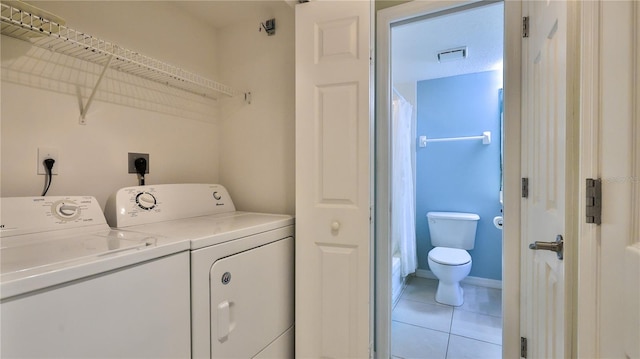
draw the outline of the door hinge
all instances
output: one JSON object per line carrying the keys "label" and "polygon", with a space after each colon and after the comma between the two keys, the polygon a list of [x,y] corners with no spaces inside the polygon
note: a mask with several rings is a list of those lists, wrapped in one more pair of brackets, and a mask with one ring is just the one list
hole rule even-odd
{"label": "door hinge", "polygon": [[521,341],[520,346],[521,351],[520,354],[521,358],[527,358],[527,338],[521,337]]}
{"label": "door hinge", "polygon": [[602,209],[602,183],[601,179],[592,179],[588,178],[586,181],[586,223],[592,223],[597,225],[601,225]]}
{"label": "door hinge", "polygon": [[521,181],[521,188],[522,198],[528,198],[529,192],[529,179],[527,178],[522,178]]}
{"label": "door hinge", "polygon": [[529,36],[529,18],[530,17],[526,16],[522,18],[522,37],[524,38],[528,38]]}

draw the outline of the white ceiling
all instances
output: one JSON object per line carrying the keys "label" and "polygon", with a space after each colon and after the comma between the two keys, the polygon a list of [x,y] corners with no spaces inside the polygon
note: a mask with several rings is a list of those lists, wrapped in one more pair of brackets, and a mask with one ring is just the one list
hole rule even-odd
{"label": "white ceiling", "polygon": [[[413,83],[422,80],[493,70],[501,68],[503,53],[503,3],[499,2],[483,6],[395,26],[392,30],[392,69],[394,84]],[[223,28],[236,22],[263,17],[266,21],[279,7],[290,7],[285,0],[219,0],[199,1],[179,0],[170,2],[182,11],[214,28]],[[436,56],[439,51],[467,46],[468,56],[465,60],[439,63]]]}
{"label": "white ceiling", "polygon": [[[422,80],[493,70],[502,68],[503,48],[503,2],[493,4],[431,18],[397,26],[392,29],[392,73],[394,84],[411,83]],[[467,59],[439,63],[436,57],[439,51],[465,46],[469,49]]]}

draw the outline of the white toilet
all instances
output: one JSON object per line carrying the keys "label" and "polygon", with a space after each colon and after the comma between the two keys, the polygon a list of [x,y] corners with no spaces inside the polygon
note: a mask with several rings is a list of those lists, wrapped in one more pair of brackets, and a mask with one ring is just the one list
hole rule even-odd
{"label": "white toilet", "polygon": [[459,307],[464,302],[463,291],[459,282],[468,275],[471,269],[472,263],[471,257],[467,251],[474,248],[477,224],[480,215],[470,213],[448,212],[428,212],[427,216],[431,243],[434,247],[428,254],[428,263],[431,271],[438,278],[439,282],[436,294],[436,301],[440,303]]}

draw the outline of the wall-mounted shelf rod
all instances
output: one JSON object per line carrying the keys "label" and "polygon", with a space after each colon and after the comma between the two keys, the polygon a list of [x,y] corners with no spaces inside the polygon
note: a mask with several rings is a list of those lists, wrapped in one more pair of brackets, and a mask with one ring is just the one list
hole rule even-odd
{"label": "wall-mounted shelf rod", "polygon": [[483,145],[487,145],[491,143],[491,131],[484,131],[482,135],[476,136],[457,137],[441,138],[432,138],[430,139],[425,136],[420,136],[419,141],[419,147],[425,147],[427,143],[432,142],[450,142],[457,141],[478,140],[482,140]]}

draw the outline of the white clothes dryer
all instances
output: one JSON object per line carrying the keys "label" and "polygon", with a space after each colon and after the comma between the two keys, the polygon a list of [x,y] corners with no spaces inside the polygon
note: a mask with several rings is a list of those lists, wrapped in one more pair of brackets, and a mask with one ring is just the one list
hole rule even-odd
{"label": "white clothes dryer", "polygon": [[107,224],[100,206],[93,197],[85,196],[51,197],[13,197],[0,199],[1,220],[0,231],[0,358],[188,358],[190,354],[190,333],[189,242],[136,232],[111,230]]}
{"label": "white clothes dryer", "polygon": [[186,239],[191,243],[192,354],[194,358],[294,358],[294,220],[292,216],[237,211],[226,189],[218,184],[168,184],[122,188],[110,196],[104,211],[111,227]]}

